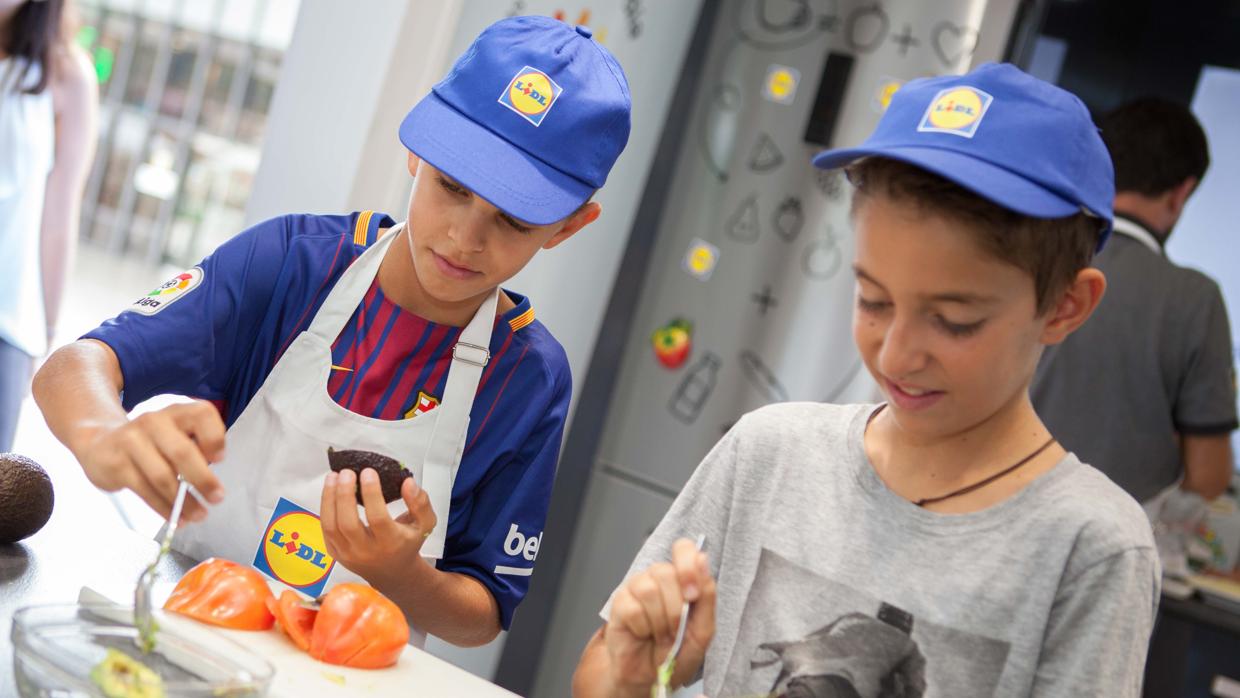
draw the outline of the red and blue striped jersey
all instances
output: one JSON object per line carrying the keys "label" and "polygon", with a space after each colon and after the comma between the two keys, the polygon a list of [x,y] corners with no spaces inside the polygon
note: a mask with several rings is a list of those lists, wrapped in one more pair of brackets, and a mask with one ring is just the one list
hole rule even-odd
{"label": "red and blue striped jersey", "polygon": [[[124,380],[123,403],[127,409],[157,394],[179,394],[215,401],[229,426],[243,411],[292,340],[306,328],[342,272],[394,221],[384,215],[366,212],[340,216],[292,215],[266,221],[236,235],[193,269],[160,288],[186,288],[173,302],[154,309],[145,298],[84,336],[109,344],[119,358]],[[490,344],[491,359],[483,373],[473,405],[465,449],[453,488],[445,554],[437,567],[475,577],[489,588],[499,603],[504,629],[527,589],[544,524],[571,391],[569,369],[563,348],[534,316],[529,299],[507,291],[517,306],[497,319]],[[335,401],[353,412],[381,419],[402,419],[435,407],[444,390],[453,345],[462,328],[435,324],[400,308],[384,296],[376,281],[332,346],[332,373],[326,388]]]}

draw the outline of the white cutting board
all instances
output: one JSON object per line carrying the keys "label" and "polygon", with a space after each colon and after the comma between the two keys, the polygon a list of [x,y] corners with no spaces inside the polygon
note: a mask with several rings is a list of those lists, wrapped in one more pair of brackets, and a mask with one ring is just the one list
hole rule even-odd
{"label": "white cutting board", "polygon": [[[297,647],[276,627],[266,631],[231,630],[206,625],[182,616],[157,611],[156,619],[160,627],[208,644],[215,638],[222,637],[244,646],[271,663],[276,670],[268,695],[277,698],[368,696],[409,696],[479,698],[511,698],[514,694],[415,647],[407,646],[394,666],[376,670],[353,669],[319,662]],[[78,602],[86,604],[116,604],[114,600],[88,587],[82,587]]]}

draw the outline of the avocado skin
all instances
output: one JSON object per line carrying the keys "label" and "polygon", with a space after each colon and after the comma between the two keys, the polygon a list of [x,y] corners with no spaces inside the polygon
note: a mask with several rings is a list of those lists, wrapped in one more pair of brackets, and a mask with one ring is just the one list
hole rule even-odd
{"label": "avocado skin", "polygon": [[[389,457],[373,452],[361,450],[335,450],[329,446],[327,454],[330,468],[334,472],[340,472],[344,470],[353,470],[359,478],[363,469],[368,468],[375,470],[378,475],[385,503],[391,503],[401,498],[400,492],[403,481],[413,475],[400,463]],[[360,480],[356,495],[358,505],[363,505]]]}
{"label": "avocado skin", "polygon": [[14,543],[32,535],[41,529],[50,518],[54,505],[54,495],[51,481],[44,469],[30,458],[16,453],[1,453],[0,458],[0,544]]}

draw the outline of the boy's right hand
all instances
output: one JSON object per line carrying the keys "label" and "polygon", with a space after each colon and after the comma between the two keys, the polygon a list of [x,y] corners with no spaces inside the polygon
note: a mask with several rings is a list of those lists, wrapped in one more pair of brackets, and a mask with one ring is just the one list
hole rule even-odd
{"label": "boy's right hand", "polygon": [[[85,427],[73,449],[90,482],[108,492],[129,488],[164,518],[170,516],[178,485],[178,474],[211,502],[218,503],[225,495],[220,481],[211,471],[209,463],[220,461],[224,455],[225,426],[216,408],[206,401],[176,404],[117,423]],[[205,518],[207,510],[193,497],[186,497],[182,521],[196,521]]]}
{"label": "boy's right hand", "polygon": [[642,690],[647,695],[657,676],[657,670],[673,646],[683,601],[692,603],[685,634],[676,662],[672,685],[683,685],[699,671],[715,631],[716,581],[711,577],[707,554],[697,550],[693,540],[679,539],[673,546],[673,562],[656,564],[629,579],[613,596],[609,621],[603,630],[613,685],[638,695]]}

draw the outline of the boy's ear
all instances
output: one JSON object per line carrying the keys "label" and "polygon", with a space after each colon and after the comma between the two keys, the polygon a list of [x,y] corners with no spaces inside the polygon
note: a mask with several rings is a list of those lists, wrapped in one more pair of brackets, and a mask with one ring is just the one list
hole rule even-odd
{"label": "boy's ear", "polygon": [[565,241],[586,226],[598,219],[601,214],[601,206],[598,202],[590,201],[566,220],[560,230],[543,245],[543,249],[552,249]]}
{"label": "boy's ear", "polygon": [[407,151],[407,165],[408,171],[411,177],[416,177],[418,166],[420,162],[420,158],[411,151]]}
{"label": "boy's ear", "polygon": [[1105,293],[1106,285],[1105,275],[1097,268],[1090,267],[1081,270],[1062,295],[1055,307],[1050,310],[1048,319],[1041,335],[1041,342],[1046,345],[1058,344],[1087,321]]}

